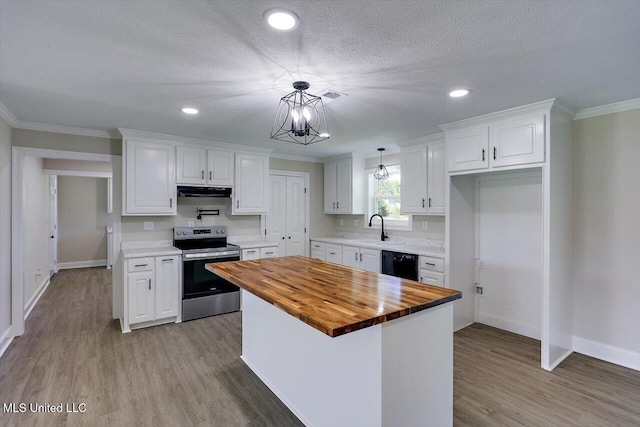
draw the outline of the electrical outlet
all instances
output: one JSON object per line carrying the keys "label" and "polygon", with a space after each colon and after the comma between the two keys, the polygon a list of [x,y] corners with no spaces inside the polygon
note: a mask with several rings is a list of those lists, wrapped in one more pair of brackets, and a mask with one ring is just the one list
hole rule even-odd
{"label": "electrical outlet", "polygon": [[188,221],[188,227],[194,227],[194,221]]}
{"label": "electrical outlet", "polygon": [[475,287],[476,291],[476,294],[483,296],[484,295],[484,291],[482,286],[477,286]]}
{"label": "electrical outlet", "polygon": [[154,230],[154,222],[149,221],[145,221],[143,226],[145,231],[150,231]]}
{"label": "electrical outlet", "polygon": [[359,222],[361,222],[357,219],[354,219],[353,222],[354,227],[358,227],[359,226]]}
{"label": "electrical outlet", "polygon": [[428,221],[422,221],[421,226],[422,226],[422,230],[425,230],[425,232],[428,228]]}
{"label": "electrical outlet", "polygon": [[340,219],[339,221],[339,225],[342,226],[344,226],[344,219]]}

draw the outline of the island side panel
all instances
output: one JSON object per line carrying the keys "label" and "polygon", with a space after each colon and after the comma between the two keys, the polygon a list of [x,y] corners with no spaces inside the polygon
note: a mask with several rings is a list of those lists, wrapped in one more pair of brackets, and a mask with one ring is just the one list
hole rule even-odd
{"label": "island side panel", "polygon": [[331,338],[248,292],[242,291],[244,304],[242,314],[242,359],[256,374],[306,426],[381,426],[382,402],[382,351],[382,325],[377,325],[338,337]]}
{"label": "island side panel", "polygon": [[448,303],[415,314],[382,324],[382,426],[436,426],[441,427],[453,425],[453,303]]}

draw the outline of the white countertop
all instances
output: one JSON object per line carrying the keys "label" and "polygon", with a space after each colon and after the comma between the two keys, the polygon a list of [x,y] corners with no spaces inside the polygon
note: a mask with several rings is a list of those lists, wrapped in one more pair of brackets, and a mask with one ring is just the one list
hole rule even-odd
{"label": "white countertop", "polygon": [[148,242],[123,242],[122,247],[122,251],[124,259],[132,258],[177,255],[182,255],[182,250],[172,246],[171,241],[150,241]]}
{"label": "white countertop", "polygon": [[242,249],[252,249],[256,248],[275,247],[279,245],[277,243],[261,240],[253,240],[251,241],[247,241],[233,242],[233,244],[238,246]]}
{"label": "white countertop", "polygon": [[444,258],[444,247],[436,246],[431,246],[425,243],[421,243],[417,241],[389,240],[383,242],[372,238],[367,238],[355,239],[348,237],[316,237],[309,239],[312,241],[334,244],[358,247],[363,248],[392,251],[440,258]]}

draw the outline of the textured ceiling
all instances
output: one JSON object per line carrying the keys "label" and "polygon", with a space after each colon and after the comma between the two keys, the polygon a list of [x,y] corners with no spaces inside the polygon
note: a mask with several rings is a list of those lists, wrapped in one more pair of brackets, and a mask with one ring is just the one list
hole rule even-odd
{"label": "textured ceiling", "polygon": [[[320,157],[357,150],[374,152],[377,146],[393,147],[396,142],[440,131],[437,125],[557,96],[576,110],[640,97],[640,1],[342,1],[27,1],[0,1],[0,101],[20,120],[104,130],[120,127],[271,148],[276,152]],[[268,139],[279,98],[291,90],[291,82],[302,79],[311,82],[310,94],[329,88],[350,95],[325,106],[332,139],[305,148]],[[263,12],[272,7],[286,7],[298,13],[301,23],[296,31],[281,34],[263,25]],[[446,94],[459,86],[474,90],[468,98],[452,99]],[[200,108],[200,115],[187,117],[178,110],[186,105]]]}

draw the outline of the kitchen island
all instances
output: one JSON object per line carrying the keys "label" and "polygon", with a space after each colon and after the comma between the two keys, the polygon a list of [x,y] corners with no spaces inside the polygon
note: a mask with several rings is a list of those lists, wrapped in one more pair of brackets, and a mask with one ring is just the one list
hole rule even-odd
{"label": "kitchen island", "polygon": [[453,310],[451,302],[461,297],[460,292],[385,275],[368,272],[300,256],[209,264],[206,268],[241,288],[243,294],[242,331],[242,359],[261,379],[307,426],[439,426],[452,425],[453,403]]}

